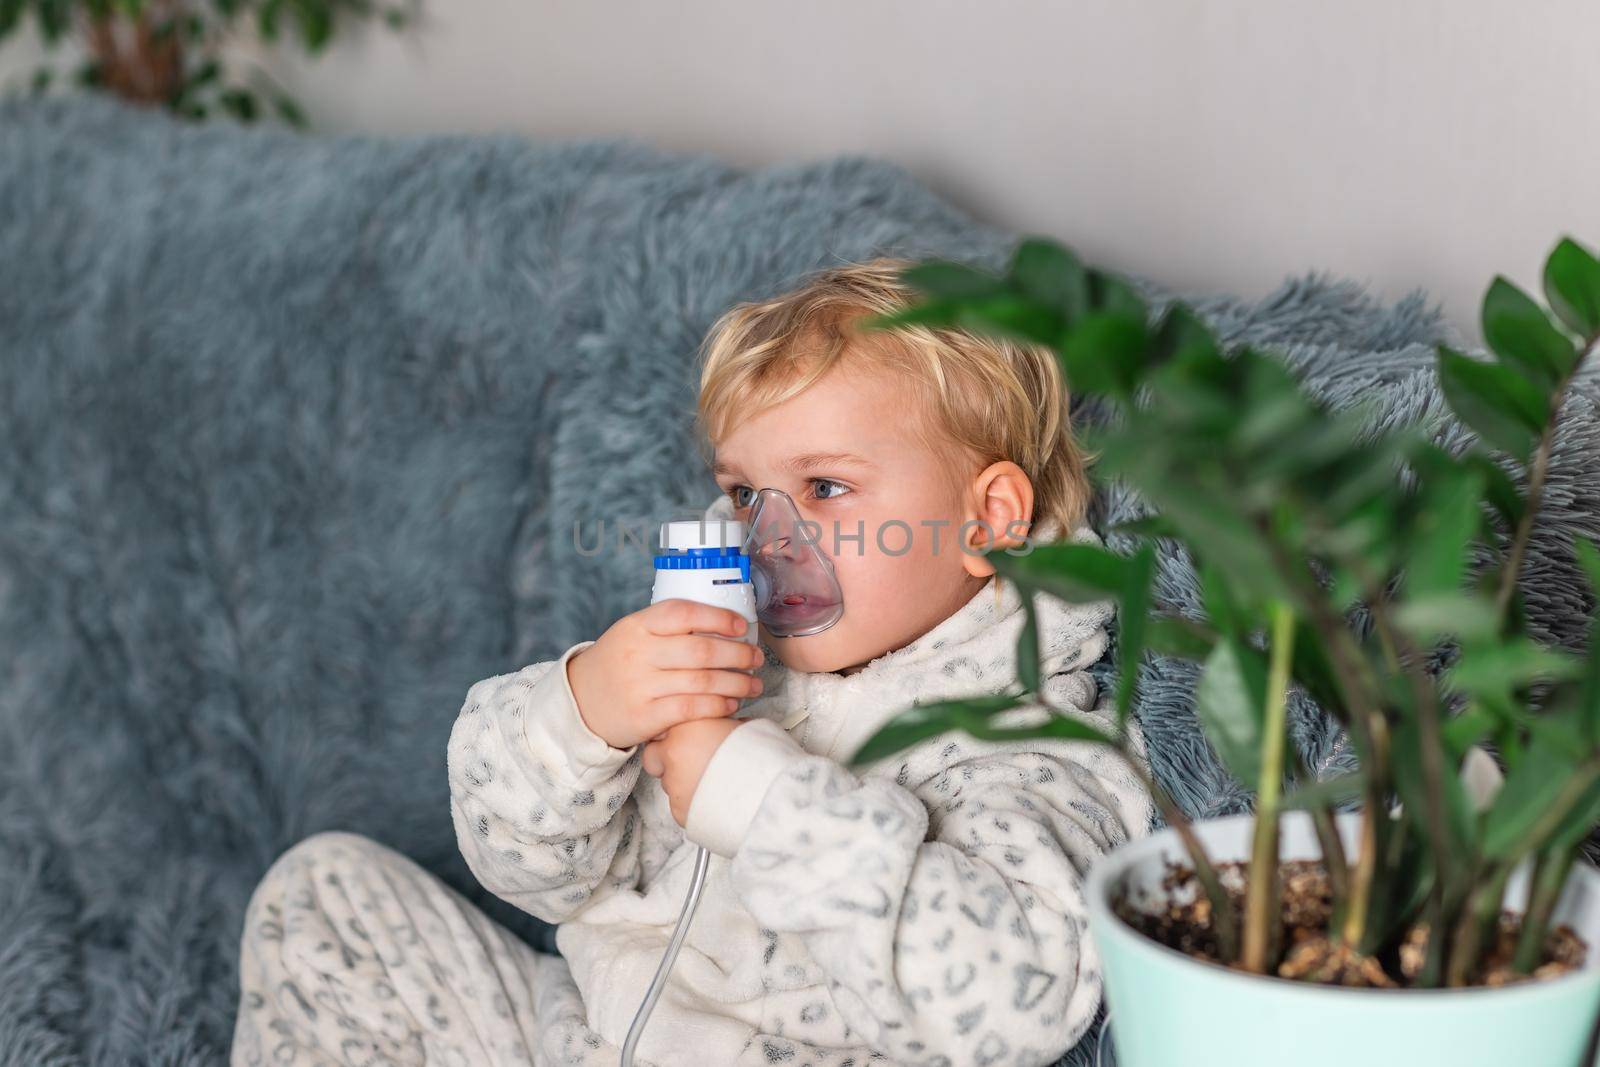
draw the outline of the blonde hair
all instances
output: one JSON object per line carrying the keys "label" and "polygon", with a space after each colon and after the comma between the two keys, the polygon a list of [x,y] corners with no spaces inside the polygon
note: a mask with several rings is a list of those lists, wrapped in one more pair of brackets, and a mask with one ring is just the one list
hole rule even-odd
{"label": "blonde hair", "polygon": [[842,360],[852,366],[905,373],[922,400],[913,432],[929,447],[947,458],[988,464],[1009,459],[1026,472],[1034,491],[1034,527],[1048,516],[1060,521],[1060,538],[1070,534],[1085,518],[1090,492],[1086,467],[1093,459],[1072,436],[1068,386],[1054,353],[1040,346],[975,334],[961,329],[915,325],[884,331],[859,329],[852,320],[859,314],[889,314],[921,299],[918,292],[898,279],[911,260],[883,257],[814,272],[796,288],[771,299],[735,305],[715,320],[702,346],[697,420],[701,452],[709,464],[715,445],[741,420],[802,392]]}

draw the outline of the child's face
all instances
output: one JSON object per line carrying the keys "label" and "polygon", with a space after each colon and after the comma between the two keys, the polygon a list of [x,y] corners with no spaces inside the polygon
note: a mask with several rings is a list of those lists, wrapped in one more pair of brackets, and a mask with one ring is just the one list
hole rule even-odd
{"label": "child's face", "polygon": [[818,547],[831,559],[844,596],[845,611],[839,621],[820,634],[776,639],[762,626],[761,637],[790,669],[851,674],[872,659],[910,643],[964,605],[992,572],[976,548],[963,552],[960,526],[969,518],[988,519],[971,505],[972,478],[980,472],[958,470],[916,438],[908,391],[892,374],[837,365],[802,393],[741,423],[716,446],[715,476],[719,486],[732,497],[735,518],[748,522],[755,492],[770,486],[790,494],[803,519],[818,525]]}

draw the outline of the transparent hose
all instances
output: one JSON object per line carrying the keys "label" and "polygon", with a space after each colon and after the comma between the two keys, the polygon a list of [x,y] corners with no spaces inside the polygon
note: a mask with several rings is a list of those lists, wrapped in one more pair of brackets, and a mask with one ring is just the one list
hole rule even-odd
{"label": "transparent hose", "polygon": [[620,1060],[621,1067],[632,1067],[634,1052],[649,1016],[664,987],[699,902],[709,864],[710,850],[700,846],[697,852],[691,887],[687,895],[673,936],[665,952],[648,992],[637,1013],[622,1048]]}
{"label": "transparent hose", "polygon": [[[781,490],[768,487],[757,492],[742,550],[750,559],[750,577],[754,585],[757,617],[775,638],[800,638],[824,631],[838,621],[844,611],[843,594],[830,560],[820,547],[817,525],[803,520],[791,497]],[[691,884],[676,929],[621,1049],[620,1067],[633,1067],[633,1056],[647,1020],[666,983],[699,902],[709,864],[710,851],[699,846]]]}

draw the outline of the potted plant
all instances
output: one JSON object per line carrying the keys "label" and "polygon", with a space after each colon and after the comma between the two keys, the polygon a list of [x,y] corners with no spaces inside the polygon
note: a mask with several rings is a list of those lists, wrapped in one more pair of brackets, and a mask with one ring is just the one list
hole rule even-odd
{"label": "potted plant", "polygon": [[[1074,389],[1099,395],[1111,416],[1084,433],[1098,472],[1120,480],[1154,510],[1114,529],[1138,546],[1130,553],[1075,543],[990,553],[999,577],[1018,584],[1027,613],[1017,652],[1019,684],[1004,694],[918,705],[899,713],[851,757],[860,766],[954,728],[991,741],[1048,736],[1115,747],[1142,776],[1168,827],[1116,850],[1094,868],[1086,889],[1122,1063],[1136,1067],[1200,1063],[1578,1064],[1600,1004],[1600,879],[1578,851],[1600,814],[1600,641],[1581,656],[1530,638],[1518,581],[1547,476],[1561,403],[1600,335],[1600,261],[1572,240],[1562,240],[1546,261],[1543,288],[1555,316],[1500,276],[1483,299],[1482,326],[1494,359],[1477,359],[1440,345],[1436,368],[1445,400],[1477,438],[1452,452],[1416,426],[1371,427],[1361,405],[1336,411],[1310,397],[1281,359],[1245,346],[1227,352],[1191,311],[1175,303],[1155,319],[1129,284],[1081,264],[1056,242],[1024,240],[1001,276],[943,260],[921,263],[903,274],[924,300],[871,326],[955,326],[1017,337],[1052,349]],[[1257,792],[1255,814],[1192,823],[1151,777],[1127,742],[1141,658],[1151,650],[1203,663],[1195,710],[1224,765]],[[1033,594],[1076,600],[1115,599],[1120,617],[1115,736],[1041,703]],[[1293,686],[1335,718],[1359,757],[1359,771],[1314,782],[1289,742],[1284,709]],[[1156,541],[1170,538],[1195,562],[1206,619],[1151,612]],[[1506,770],[1503,786],[1478,804],[1461,780],[1461,766],[1478,745],[1493,746]],[[1593,594],[1600,591],[1600,549],[1579,538],[1573,548]],[[1032,704],[1026,723],[1006,713]]]}
{"label": "potted plant", "polygon": [[[50,53],[65,45],[69,55],[82,55],[70,79],[79,86],[108,92],[134,104],[163,107],[182,118],[201,119],[223,113],[251,123],[271,108],[282,120],[300,128],[308,125],[302,108],[262,67],[241,62],[251,51],[278,45],[281,38],[297,38],[309,54],[320,55],[339,32],[378,16],[394,30],[409,26],[419,15],[418,0],[101,0],[0,0],[0,45],[23,34],[31,17],[41,43]],[[62,79],[54,63],[39,64],[31,80],[32,91],[40,94]]]}

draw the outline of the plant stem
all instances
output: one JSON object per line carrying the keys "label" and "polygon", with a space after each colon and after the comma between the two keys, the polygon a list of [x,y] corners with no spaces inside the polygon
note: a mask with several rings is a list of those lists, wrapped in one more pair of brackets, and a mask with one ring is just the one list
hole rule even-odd
{"label": "plant stem", "polygon": [[[1478,882],[1456,924],[1454,943],[1450,948],[1446,984],[1451,987],[1466,986],[1478,969],[1480,956],[1486,939],[1492,944],[1492,938],[1501,910],[1506,883],[1511,872],[1511,865],[1502,863],[1492,867],[1485,878]],[[1441,937],[1446,933],[1442,927],[1430,927],[1430,939],[1437,932]]]}
{"label": "plant stem", "polygon": [[1277,602],[1271,608],[1273,628],[1266,709],[1264,717],[1254,837],[1247,893],[1242,962],[1245,969],[1258,974],[1267,973],[1276,938],[1279,870],[1279,800],[1284,758],[1285,714],[1294,628],[1294,614],[1287,603]]}
{"label": "plant stem", "polygon": [[1339,938],[1353,948],[1362,949],[1367,937],[1369,915],[1382,846],[1382,833],[1380,827],[1389,821],[1382,789],[1373,785],[1371,780],[1387,775],[1387,725],[1380,714],[1374,713],[1368,727],[1371,737],[1369,752],[1363,763],[1368,775],[1368,784],[1358,842],[1356,863],[1351,873],[1349,900]]}
{"label": "plant stem", "polygon": [[[1349,871],[1342,839],[1339,835],[1331,801],[1308,806],[1330,883],[1334,915],[1339,914],[1345,904],[1349,886]],[[1315,780],[1315,775],[1296,746],[1294,750],[1298,776],[1302,781]]]}
{"label": "plant stem", "polygon": [[[1216,867],[1185,813],[1154,778],[1141,759],[1129,746],[1125,728],[1116,743],[1107,746],[1122,759],[1139,780],[1156,805],[1166,823],[1179,837],[1189,855],[1199,881],[1211,907],[1213,930],[1217,937],[1219,953],[1224,962],[1233,962],[1238,956],[1238,932],[1230,896],[1222,885]],[[1063,715],[1067,714],[1037,693],[1034,697],[1053,714]]]}
{"label": "plant stem", "polygon": [[1349,870],[1344,853],[1343,844],[1331,806],[1326,803],[1313,806],[1310,812],[1328,876],[1335,910],[1339,909],[1344,902],[1349,889]]}
{"label": "plant stem", "polygon": [[1519,973],[1526,974],[1539,964],[1552,915],[1575,859],[1577,848],[1558,844],[1546,848],[1540,853],[1530,880],[1529,904],[1525,911],[1513,960],[1513,968]]}
{"label": "plant stem", "polygon": [[1423,772],[1424,818],[1431,844],[1435,875],[1429,890],[1428,911],[1430,930],[1444,930],[1448,919],[1447,898],[1456,882],[1455,842],[1450,837],[1446,815],[1444,754],[1434,681],[1421,664],[1420,654],[1403,632],[1389,625],[1386,599],[1381,593],[1372,605],[1374,624],[1397,653],[1396,664],[1403,672],[1412,692],[1418,717],[1417,738]]}
{"label": "plant stem", "polygon": [[1322,589],[1313,582],[1308,588],[1309,572],[1296,566],[1277,539],[1264,530],[1275,568],[1301,602],[1301,606],[1319,634],[1335,668],[1335,679],[1346,706],[1342,709],[1326,709],[1337,716],[1340,710],[1365,772],[1364,809],[1356,864],[1351,874],[1349,899],[1340,938],[1355,947],[1365,936],[1383,836],[1380,820],[1387,820],[1384,785],[1388,775],[1388,730],[1366,658],[1344,620],[1332,612]]}
{"label": "plant stem", "polygon": [[1222,885],[1216,868],[1186,815],[1145,768],[1139,758],[1120,744],[1111,749],[1119,754],[1139,778],[1169,826],[1179,837],[1189,854],[1199,881],[1211,907],[1213,930],[1217,937],[1219,953],[1225,963],[1238,959],[1238,932],[1230,896]]}

